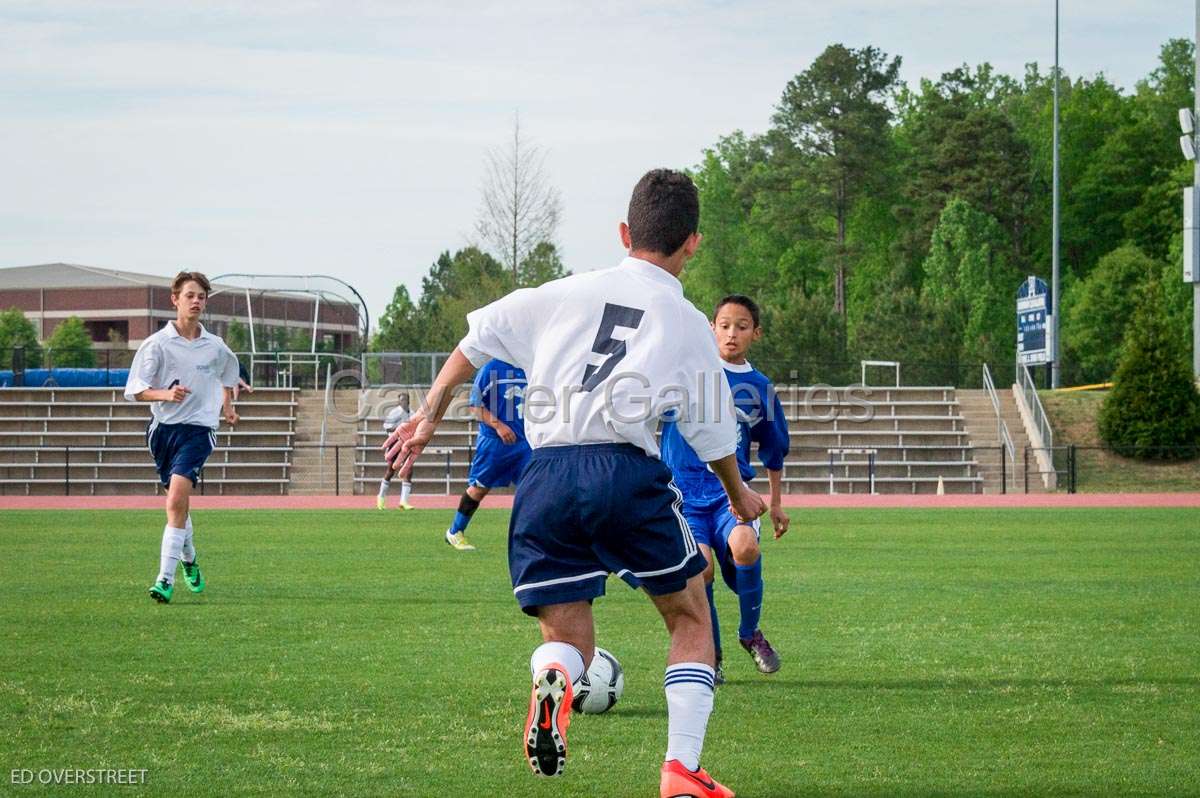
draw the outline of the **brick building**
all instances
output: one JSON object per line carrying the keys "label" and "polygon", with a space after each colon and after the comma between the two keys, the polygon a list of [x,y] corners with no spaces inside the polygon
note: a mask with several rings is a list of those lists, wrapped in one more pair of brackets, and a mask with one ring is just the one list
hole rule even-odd
{"label": "brick building", "polygon": [[[56,263],[0,269],[0,311],[16,307],[35,325],[43,342],[59,323],[71,316],[79,316],[90,332],[97,349],[136,349],[142,340],[176,315],[169,298],[172,276],[158,276],[72,264]],[[251,314],[258,334],[272,337],[288,333],[309,333],[316,312],[318,339],[328,351],[345,352],[361,349],[360,315],[355,304],[323,297],[319,302],[314,296],[283,291],[252,291],[249,296],[241,287],[214,284],[204,320],[205,327],[222,336],[228,336],[230,322],[238,321],[245,329]],[[256,343],[259,350],[268,348],[261,339]]]}

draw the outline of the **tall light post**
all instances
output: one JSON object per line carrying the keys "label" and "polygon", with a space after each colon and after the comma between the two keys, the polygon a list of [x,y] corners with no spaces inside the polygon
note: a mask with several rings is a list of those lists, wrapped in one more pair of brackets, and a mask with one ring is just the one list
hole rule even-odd
{"label": "tall light post", "polygon": [[[1196,281],[1193,274],[1193,375],[1195,380],[1200,381],[1200,281]],[[1200,118],[1200,0],[1196,0],[1195,9],[1195,42],[1194,46],[1195,66],[1194,101],[1194,117]],[[1193,190],[1200,192],[1200,161],[1194,161],[1194,183]]]}
{"label": "tall light post", "polygon": [[[1059,0],[1055,0],[1053,94],[1052,219],[1052,263],[1051,308],[1052,314],[1051,387],[1055,389],[1060,388],[1059,331],[1059,321],[1061,304],[1060,283],[1060,210],[1059,143]],[[1200,0],[1197,0],[1197,6],[1200,10]]]}
{"label": "tall light post", "polygon": [[1184,207],[1183,220],[1183,280],[1193,285],[1193,376],[1200,384],[1200,161],[1197,156],[1200,145],[1197,134],[1197,122],[1200,118],[1200,0],[1196,0],[1195,65],[1196,70],[1193,108],[1179,108],[1179,122],[1183,134],[1179,140],[1185,158],[1194,163],[1194,185],[1183,190]]}

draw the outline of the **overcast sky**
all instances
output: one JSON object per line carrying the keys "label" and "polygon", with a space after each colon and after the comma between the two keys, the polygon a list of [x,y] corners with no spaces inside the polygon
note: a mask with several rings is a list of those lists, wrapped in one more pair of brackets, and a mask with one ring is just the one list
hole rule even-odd
{"label": "overcast sky", "polygon": [[[367,297],[374,322],[401,280],[414,292],[437,253],[468,244],[478,209],[485,151],[510,137],[514,111],[519,108],[523,130],[548,152],[547,171],[562,193],[565,211],[557,241],[572,271],[613,265],[622,255],[616,233],[633,183],[649,167],[694,165],[721,134],[764,131],[784,86],[830,43],[876,47],[903,58],[903,78],[912,83],[962,64],[989,61],[1001,71],[1020,75],[1026,62],[1053,63],[1053,0],[879,0],[755,2],[456,2],[252,0],[233,2],[0,0],[0,267],[62,261],[167,275],[184,266],[215,274],[233,271],[338,274]],[[1193,5],[1185,0],[1064,0],[1061,63],[1071,75],[1103,73],[1128,90],[1152,69],[1164,40],[1194,35]]]}

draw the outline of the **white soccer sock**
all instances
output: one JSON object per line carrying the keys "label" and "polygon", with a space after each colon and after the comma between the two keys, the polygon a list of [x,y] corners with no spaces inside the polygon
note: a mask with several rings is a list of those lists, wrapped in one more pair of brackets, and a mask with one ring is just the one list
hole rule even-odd
{"label": "white soccer sock", "polygon": [[401,503],[407,503],[412,491],[412,483],[408,481],[402,482],[401,495]]}
{"label": "white soccer sock", "polygon": [[181,552],[183,562],[191,563],[195,562],[196,554],[193,542],[193,536],[194,532],[191,519],[189,514],[186,519],[185,528],[186,533]]}
{"label": "white soccer sock", "polygon": [[567,669],[570,681],[575,684],[584,672],[584,658],[580,651],[571,644],[563,642],[546,642],[541,645],[533,652],[530,663],[531,675],[535,675],[541,670],[553,663],[558,663]]}
{"label": "white soccer sock", "polygon": [[173,584],[175,572],[182,555],[182,550],[187,532],[185,528],[177,528],[166,525],[164,530],[161,548],[159,581],[165,579],[169,584]]}
{"label": "white soccer sock", "polygon": [[378,496],[380,498],[385,498],[387,495],[390,488],[390,481],[386,479],[381,480]]}
{"label": "white soccer sock", "polygon": [[667,666],[664,683],[668,709],[668,743],[665,760],[677,759],[689,770],[696,770],[699,766],[708,720],[713,708],[714,670],[706,664],[695,662],[684,662]]}

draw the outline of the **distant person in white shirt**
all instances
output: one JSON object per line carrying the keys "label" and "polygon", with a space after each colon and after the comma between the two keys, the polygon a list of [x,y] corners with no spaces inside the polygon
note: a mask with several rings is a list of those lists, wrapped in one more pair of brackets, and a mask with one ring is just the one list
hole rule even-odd
{"label": "distant person in white shirt", "polygon": [[[407,391],[402,391],[397,400],[398,404],[387,413],[383,422],[383,430],[390,435],[400,424],[408,420],[412,414],[410,408],[410,399]],[[396,471],[388,464],[386,472],[381,481],[377,497],[377,509],[382,510],[386,509],[386,500]],[[411,474],[407,477],[402,477],[400,503],[396,506],[402,510],[410,510],[415,508],[408,502],[412,489]]]}
{"label": "distant person in white shirt", "polygon": [[239,383],[238,361],[222,339],[206,331],[200,323],[210,289],[209,280],[199,272],[179,272],[172,284],[171,300],[177,311],[177,318],[143,341],[133,360],[124,394],[126,400],[151,402],[152,419],[147,430],[147,440],[162,484],[167,491],[166,506],[167,521],[163,534],[158,578],[148,592],[158,603],[169,603],[172,597],[175,571],[181,561],[189,590],[199,593],[206,585],[197,563],[189,508],[190,496],[204,464],[216,445],[215,432],[222,418],[232,426],[239,420],[233,406],[233,390]]}
{"label": "distant person in white shirt", "polygon": [[522,728],[524,749],[534,773],[551,777],[563,772],[573,684],[583,673],[596,648],[591,602],[603,594],[609,572],[644,588],[665,620],[671,640],[664,683],[668,709],[668,743],[660,774],[660,795],[729,798],[734,793],[711,779],[699,765],[713,695],[715,653],[703,577],[705,561],[681,513],[682,498],[660,456],[654,433],[664,412],[678,410],[678,432],[719,477],[736,517],[748,523],[766,510],[761,497],[741,481],[736,456],[737,430],[730,391],[707,318],[684,298],[678,276],[700,243],[698,193],[686,174],[653,169],[636,184],[619,236],[629,255],[617,268],[583,273],[513,293],[468,315],[469,330],[436,378],[425,405],[388,440],[388,456],[403,474],[430,440],[457,387],[492,357],[522,368],[529,379],[524,398],[524,430],[534,453],[517,487],[509,534],[509,565],[515,595],[523,611],[538,618],[544,641],[531,656],[533,682],[528,719]]}

